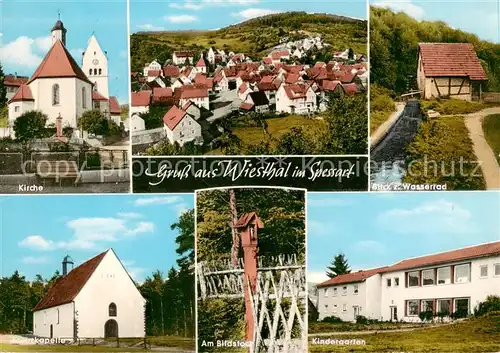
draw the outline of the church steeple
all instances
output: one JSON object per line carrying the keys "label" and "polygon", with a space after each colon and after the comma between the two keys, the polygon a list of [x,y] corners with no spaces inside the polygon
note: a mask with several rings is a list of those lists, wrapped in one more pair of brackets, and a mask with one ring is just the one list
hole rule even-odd
{"label": "church steeple", "polygon": [[60,19],[60,14],[58,11],[58,19],[51,31],[52,37],[52,44],[53,44],[58,40],[60,40],[65,47],[66,45],[66,33],[67,31],[63,23]]}

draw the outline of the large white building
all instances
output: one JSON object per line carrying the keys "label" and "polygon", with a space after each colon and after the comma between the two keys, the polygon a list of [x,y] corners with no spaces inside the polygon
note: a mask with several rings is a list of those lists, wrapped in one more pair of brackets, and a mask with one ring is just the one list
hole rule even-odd
{"label": "large white building", "polygon": [[67,339],[88,338],[125,337],[145,337],[145,300],[137,289],[135,284],[113,250],[109,249],[69,271],[68,266],[72,263],[67,255],[63,262],[63,275],[54,283],[45,297],[35,306],[33,315],[34,325],[33,331],[35,336],[42,337]]}
{"label": "large white building", "polygon": [[[117,98],[109,97],[108,78],[108,66],[106,54],[100,47],[94,34],[90,38],[82,59],[83,67],[79,66],[66,47],[66,35],[67,31],[62,21],[58,20],[51,31],[52,41],[52,46],[30,79],[19,87],[8,103],[8,114],[9,126],[13,126],[15,120],[24,113],[35,110],[40,111],[48,116],[47,124],[55,124],[60,116],[63,128],[67,126],[77,129],[78,125],[78,119],[84,112],[94,109],[96,104],[108,110],[102,110],[109,118],[111,114],[109,100]],[[107,103],[101,102],[103,98]]]}
{"label": "large white building", "polygon": [[373,319],[388,321],[420,322],[419,314],[423,311],[431,311],[435,315],[446,312],[450,314],[460,312],[464,314],[472,313],[475,307],[489,295],[500,295],[500,241],[425,256],[403,260],[393,265],[364,271],[360,271],[338,276],[325,282],[318,284],[318,308],[320,321],[329,316],[336,316],[345,321],[355,321],[358,314]]}

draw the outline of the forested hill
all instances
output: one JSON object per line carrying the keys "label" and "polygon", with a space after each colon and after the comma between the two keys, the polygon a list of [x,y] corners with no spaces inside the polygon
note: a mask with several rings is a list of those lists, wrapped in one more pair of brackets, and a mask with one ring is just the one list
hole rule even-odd
{"label": "forested hill", "polygon": [[490,91],[500,91],[500,44],[496,44],[479,39],[476,35],[455,29],[442,22],[418,21],[403,13],[395,13],[387,9],[372,7],[370,21],[370,48],[371,82],[392,90],[399,94],[404,92],[409,88],[416,88],[416,76],[418,61],[418,42],[467,42],[473,44],[489,79],[486,89]]}
{"label": "forested hill", "polygon": [[228,51],[241,52],[253,58],[259,58],[269,49],[277,45],[283,37],[288,36],[291,40],[304,38],[310,34],[321,34],[325,42],[331,44],[330,50],[337,51],[352,48],[356,53],[367,54],[367,21],[329,14],[310,14],[303,12],[288,12],[263,16],[217,30],[193,31],[141,32],[131,35],[131,61],[132,71],[142,70],[144,64],[156,59],[163,64],[166,59],[171,58],[173,50],[193,50],[197,51],[206,50],[211,46]]}

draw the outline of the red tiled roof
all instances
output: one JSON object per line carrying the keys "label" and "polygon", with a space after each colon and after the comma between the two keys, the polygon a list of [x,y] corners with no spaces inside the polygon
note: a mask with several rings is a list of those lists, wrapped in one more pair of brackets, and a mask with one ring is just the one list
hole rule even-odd
{"label": "red tiled roof", "polygon": [[110,96],[109,101],[110,109],[110,113],[113,114],[121,114],[121,109],[118,101],[116,97],[114,96]]}
{"label": "red tiled roof", "polygon": [[148,76],[151,77],[159,77],[161,72],[161,70],[148,70]]}
{"label": "red tiled roof", "polygon": [[131,97],[131,105],[134,106],[148,106],[150,103],[151,92],[149,91],[140,91],[138,92],[132,92]]}
{"label": "red tiled roof", "polygon": [[104,97],[102,94],[97,91],[93,90],[95,91],[92,91],[92,100],[95,101],[108,101],[108,98]]}
{"label": "red tiled roof", "polygon": [[241,94],[245,92],[247,89],[248,88],[246,83],[242,83],[239,88],[238,92]]}
{"label": "red tiled roof", "polygon": [[424,72],[427,77],[458,76],[462,77],[464,76],[468,77],[472,80],[487,80],[486,74],[476,54],[474,47],[471,43],[419,43],[419,50],[422,60],[423,68]]}
{"label": "red tiled roof", "polygon": [[323,80],[322,85],[322,89],[326,91],[334,91],[341,82],[336,80],[337,81]]}
{"label": "red tiled roof", "polygon": [[46,296],[41,299],[33,309],[33,311],[36,311],[64,304],[72,302],[86,283],[109,250],[96,256],[70,271],[67,275],[56,280],[55,282],[49,290]]}
{"label": "red tiled roof", "polygon": [[173,53],[177,56],[175,57],[183,57],[190,58],[188,57],[193,57],[196,55],[193,52],[189,51],[177,51]]}
{"label": "red tiled roof", "polygon": [[318,63],[317,61],[313,67],[316,69],[319,68],[322,68],[326,66],[326,63],[324,62],[319,61]]}
{"label": "red tiled roof", "polygon": [[180,98],[182,99],[199,98],[204,98],[208,97],[208,89],[206,86],[194,85],[186,85],[181,88],[182,89]]}
{"label": "red tiled roof", "polygon": [[266,57],[267,58],[263,58],[263,63],[268,65],[271,64],[272,64],[272,58]]}
{"label": "red tiled roof", "polygon": [[63,77],[75,77],[92,84],[85,74],[73,58],[69,52],[64,46],[60,40],[57,40],[53,45],[30,79],[28,84],[38,78]]}
{"label": "red tiled roof", "polygon": [[163,122],[167,125],[170,130],[174,130],[175,128],[179,123],[185,116],[187,113],[183,110],[174,105],[172,108],[167,111],[163,118]]}
{"label": "red tiled roof", "polygon": [[386,272],[390,272],[404,270],[421,267],[465,260],[494,255],[500,255],[500,241],[465,248],[415,258],[403,260],[387,268]]}
{"label": "red tiled roof", "polygon": [[10,102],[21,101],[34,101],[31,90],[28,85],[24,84],[22,84],[18,89],[15,94],[9,101],[10,104]]}
{"label": "red tiled roof", "polygon": [[164,88],[160,87],[154,87],[153,90],[153,99],[156,99],[164,97],[172,97],[173,93],[172,88],[168,87]]}
{"label": "red tiled roof", "polygon": [[343,87],[345,92],[350,95],[353,95],[357,93],[358,91],[357,85],[354,83],[350,83],[346,84],[342,84]]}
{"label": "red tiled roof", "polygon": [[285,83],[290,84],[295,83],[299,80],[300,76],[298,73],[291,73],[286,76]]}
{"label": "red tiled roof", "polygon": [[350,283],[358,282],[362,282],[368,278],[380,273],[384,272],[387,266],[368,270],[362,270],[341,275],[328,280],[317,285],[318,288],[323,287],[334,285]]}
{"label": "red tiled roof", "polygon": [[263,227],[263,223],[260,220],[255,212],[250,212],[242,215],[235,224],[234,226],[237,228],[245,227],[251,222],[254,217],[257,219],[257,225],[261,228]]}
{"label": "red tiled roof", "polygon": [[306,97],[306,94],[309,87],[308,85],[300,84],[296,84],[294,85],[290,85],[284,86],[285,91],[288,97],[288,98],[293,99],[302,98]]}
{"label": "red tiled roof", "polygon": [[180,68],[174,65],[166,65],[168,66],[164,66],[163,69],[164,76],[169,77],[178,77],[180,73]]}
{"label": "red tiled roof", "polygon": [[274,60],[278,60],[282,58],[283,57],[289,56],[289,52],[285,50],[281,50],[283,51],[276,51],[272,53],[271,54],[271,58]]}
{"label": "red tiled roof", "polygon": [[11,86],[18,87],[22,85],[27,83],[29,79],[28,77],[20,76],[9,75],[5,75],[3,82],[4,85],[7,86]]}
{"label": "red tiled roof", "polygon": [[203,58],[201,56],[196,65],[196,67],[206,67],[206,65]]}
{"label": "red tiled roof", "polygon": [[276,76],[267,75],[262,78],[261,83],[272,83],[275,77]]}

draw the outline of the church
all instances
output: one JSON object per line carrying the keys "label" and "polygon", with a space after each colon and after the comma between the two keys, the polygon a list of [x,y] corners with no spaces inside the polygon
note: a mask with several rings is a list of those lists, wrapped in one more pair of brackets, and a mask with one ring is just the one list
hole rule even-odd
{"label": "church", "polygon": [[47,338],[74,339],[121,337],[145,337],[145,301],[132,279],[113,250],[109,249],[73,269],[68,268],[74,264],[70,257],[66,256],[62,263],[62,276],[55,281],[45,297],[41,299],[33,309],[33,332],[35,336]]}
{"label": "church", "polygon": [[[120,124],[120,107],[116,97],[109,96],[108,79],[108,65],[106,52],[102,50],[95,36],[90,37],[85,51],[82,55],[82,67],[79,66],[66,47],[67,30],[62,21],[58,20],[51,30],[52,46],[38,67],[28,81],[20,86],[14,95],[8,102],[8,113],[9,127],[13,126],[15,119],[27,112],[35,110],[40,111],[48,116],[47,125],[56,125],[61,124],[61,128],[70,127],[77,131],[78,127],[78,119],[84,112],[94,109],[99,109],[105,116]],[[76,137],[82,137],[81,131]]]}

